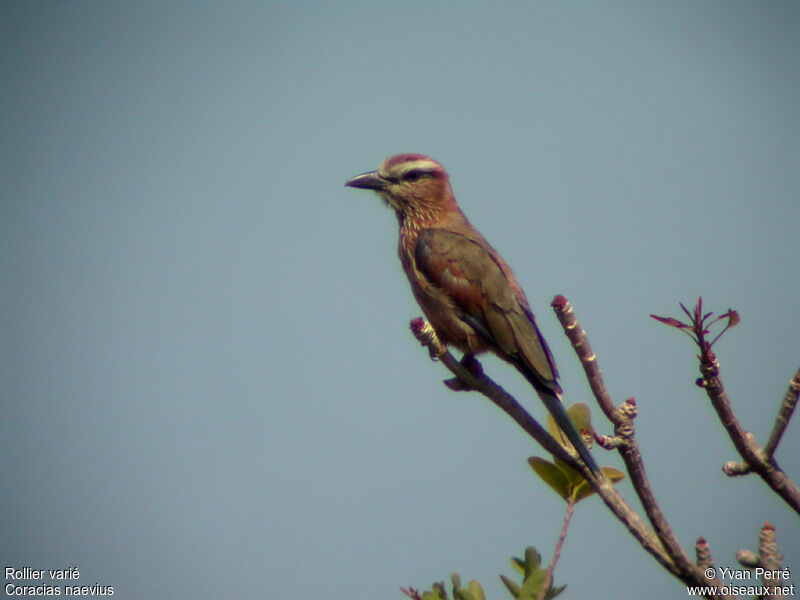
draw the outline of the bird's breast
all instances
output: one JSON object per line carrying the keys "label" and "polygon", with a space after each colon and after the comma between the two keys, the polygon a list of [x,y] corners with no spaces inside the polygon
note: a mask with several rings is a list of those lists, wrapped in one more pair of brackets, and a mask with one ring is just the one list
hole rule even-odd
{"label": "bird's breast", "polygon": [[453,345],[463,351],[468,351],[474,354],[485,350],[485,343],[470,326],[460,318],[461,310],[451,296],[445,291],[433,284],[418,268],[415,257],[415,249],[418,233],[414,230],[405,232],[401,229],[400,241],[398,249],[399,257],[403,268],[409,280],[413,294],[428,320],[443,343]]}

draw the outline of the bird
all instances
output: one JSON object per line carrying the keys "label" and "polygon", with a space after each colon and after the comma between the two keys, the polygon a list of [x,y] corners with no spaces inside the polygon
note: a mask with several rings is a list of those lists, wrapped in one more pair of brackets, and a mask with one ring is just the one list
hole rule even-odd
{"label": "bird", "polygon": [[595,472],[599,470],[562,404],[558,373],[553,356],[537,325],[528,301],[510,268],[500,255],[468,220],[457,203],[445,168],[431,157],[422,154],[406,153],[392,156],[381,162],[377,170],[360,174],[346,181],[344,186],[375,191],[395,213],[399,227],[398,255],[415,298],[441,342],[463,351],[465,361],[481,353],[489,351],[514,366],[533,387],[554,419],[588,467]]}

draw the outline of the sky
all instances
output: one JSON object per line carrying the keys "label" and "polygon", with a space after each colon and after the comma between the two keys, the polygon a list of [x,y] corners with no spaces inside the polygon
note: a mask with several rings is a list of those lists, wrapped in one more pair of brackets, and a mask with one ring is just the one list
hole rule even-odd
{"label": "sky", "polygon": [[[396,219],[373,193],[343,187],[344,181],[400,151],[429,154],[446,166],[462,210],[512,265],[559,365],[566,403],[588,402],[598,432],[610,434],[549,304],[557,293],[568,297],[595,350],[614,402],[637,398],[637,436],[654,490],[676,534],[691,556],[696,538],[707,538],[718,567],[736,568],[737,549],[755,549],[761,524],[771,521],[794,582],[800,584],[798,517],[755,476],[727,479],[720,467],[737,456],[706,397],[697,386],[696,350],[689,339],[648,316],[675,316],[701,296],[708,311],[738,310],[742,321],[715,345],[724,384],[742,425],[763,443],[800,359],[800,236],[799,4],[788,2],[569,2],[549,3],[296,2],[7,2],[0,3],[0,376],[0,562],[4,568],[79,569],[81,585],[108,585],[121,598],[402,598],[399,586],[425,589],[455,572],[481,581],[490,600],[508,597],[497,575],[513,575],[509,560],[533,544],[548,561],[560,530],[564,503],[530,471],[526,458],[545,454],[483,396],[451,392],[440,383],[450,375],[411,337],[407,322],[420,314],[396,257]],[[565,598],[681,598],[686,590],[639,547],[596,497],[578,504],[555,576]],[[486,357],[484,369],[542,420],[545,411],[520,375],[496,358]],[[775,456],[787,474],[800,481],[800,423],[794,418]],[[618,455],[595,448],[598,463],[622,467]],[[628,479],[617,488],[639,510]]]}

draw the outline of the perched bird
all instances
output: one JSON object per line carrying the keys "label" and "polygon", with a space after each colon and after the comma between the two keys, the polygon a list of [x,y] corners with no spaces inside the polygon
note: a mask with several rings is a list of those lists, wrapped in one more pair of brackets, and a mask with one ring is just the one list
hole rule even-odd
{"label": "perched bird", "polygon": [[558,373],[551,353],[537,326],[527,299],[517,282],[512,271],[499,254],[469,222],[457,204],[449,182],[449,176],[441,164],[429,157],[418,154],[400,154],[384,160],[376,170],[353,177],[344,184],[349,187],[373,190],[395,211],[399,225],[399,256],[415,297],[441,342],[452,345],[464,352],[466,358],[488,350],[515,366],[536,390],[546,407],[586,464],[595,472],[598,468],[568,416],[560,399],[561,389],[557,381]]}

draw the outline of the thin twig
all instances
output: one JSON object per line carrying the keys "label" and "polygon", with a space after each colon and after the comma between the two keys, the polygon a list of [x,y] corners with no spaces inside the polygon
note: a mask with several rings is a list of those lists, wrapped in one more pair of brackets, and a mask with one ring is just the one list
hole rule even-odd
{"label": "thin twig", "polygon": [[743,429],[733,411],[723,385],[719,377],[719,363],[713,351],[706,343],[701,349],[700,360],[700,369],[702,376],[702,385],[736,449],[752,471],[756,473],[783,499],[797,512],[800,513],[800,490],[797,486],[760,447],[751,434]]}
{"label": "thin twig", "polygon": [[[728,462],[723,467],[723,472],[730,476],[738,476],[755,471],[782,499],[800,514],[800,489],[779,467],[773,455],[797,403],[800,392],[800,371],[795,375],[785,397],[766,447],[762,450],[752,434],[744,430],[733,411],[719,375],[719,363],[712,349],[713,345],[728,329],[741,322],[737,311],[730,309],[725,313],[709,321],[712,312],[703,313],[701,296],[691,313],[681,302],[681,309],[689,318],[689,324],[670,317],[651,316],[664,324],[676,328],[690,336],[699,348],[700,370],[702,376],[697,382],[699,386],[704,388],[727,433],[744,462]],[[728,320],[725,328],[709,343],[706,338],[712,326],[722,320]]]}
{"label": "thin twig", "polygon": [[539,592],[537,600],[544,600],[548,591],[552,584],[555,567],[560,557],[562,547],[566,538],[567,530],[573,514],[575,502],[571,496],[567,501],[567,509],[560,534],[554,550],[553,556],[548,568],[546,577]]}
{"label": "thin twig", "polygon": [[624,441],[617,447],[624,461],[633,486],[654,529],[670,557],[680,572],[687,575],[696,575],[697,567],[683,549],[673,532],[657,501],[648,480],[638,444],[632,419],[614,406],[606,389],[596,356],[592,351],[587,335],[580,326],[568,300],[562,296],[556,296],[551,304],[583,367],[593,393],[603,411],[615,426],[615,434]]}
{"label": "thin twig", "polygon": [[[692,585],[722,585],[722,581],[705,579],[701,570],[680,569],[669,556],[658,537],[620,495],[607,477],[593,472],[581,461],[566,452],[511,395],[483,373],[477,374],[460,363],[452,355],[439,341],[430,325],[419,317],[411,321],[411,330],[420,342],[428,348],[432,358],[439,360],[468,388],[480,392],[505,412],[546,450],[582,474],[611,511],[626,527],[643,548],[657,560],[666,570],[686,583]],[[717,595],[711,597],[736,600],[731,596]],[[455,390],[459,387],[448,385]]]}
{"label": "thin twig", "polygon": [[768,459],[772,459],[776,449],[789,422],[800,397],[800,368],[790,382],[788,389],[785,395],[778,414],[772,431],[764,448],[764,452]]}
{"label": "thin twig", "polygon": [[585,332],[581,329],[573,310],[567,298],[561,295],[556,295],[551,304],[556,315],[573,347],[583,367],[591,389],[601,409],[610,421],[616,426],[622,426],[626,424],[626,418],[615,406],[605,386],[601,372],[596,360],[596,356],[592,351]]}
{"label": "thin twig", "polygon": [[696,559],[696,563],[698,567],[705,569],[714,567],[713,559],[711,553],[710,547],[708,543],[703,537],[699,537],[696,542],[695,547]]}
{"label": "thin twig", "polygon": [[[490,378],[476,368],[470,369],[460,362],[442,345],[430,324],[419,318],[411,321],[411,329],[417,339],[428,348],[433,358],[442,362],[457,378],[459,382],[468,388],[483,394],[510,416],[517,424],[546,450],[561,460],[576,468],[578,461],[569,454],[564,447],[560,444],[520,405],[518,401]],[[452,389],[464,389],[449,380],[446,384]],[[473,360],[473,365],[477,364],[477,360]]]}
{"label": "thin twig", "polygon": [[782,584],[785,583],[778,574],[782,567],[783,557],[779,551],[774,527],[769,521],[765,522],[759,535],[759,555],[760,563],[763,569],[763,575],[762,580],[765,586],[769,588],[770,592],[764,596],[764,600],[776,600],[784,597]]}

